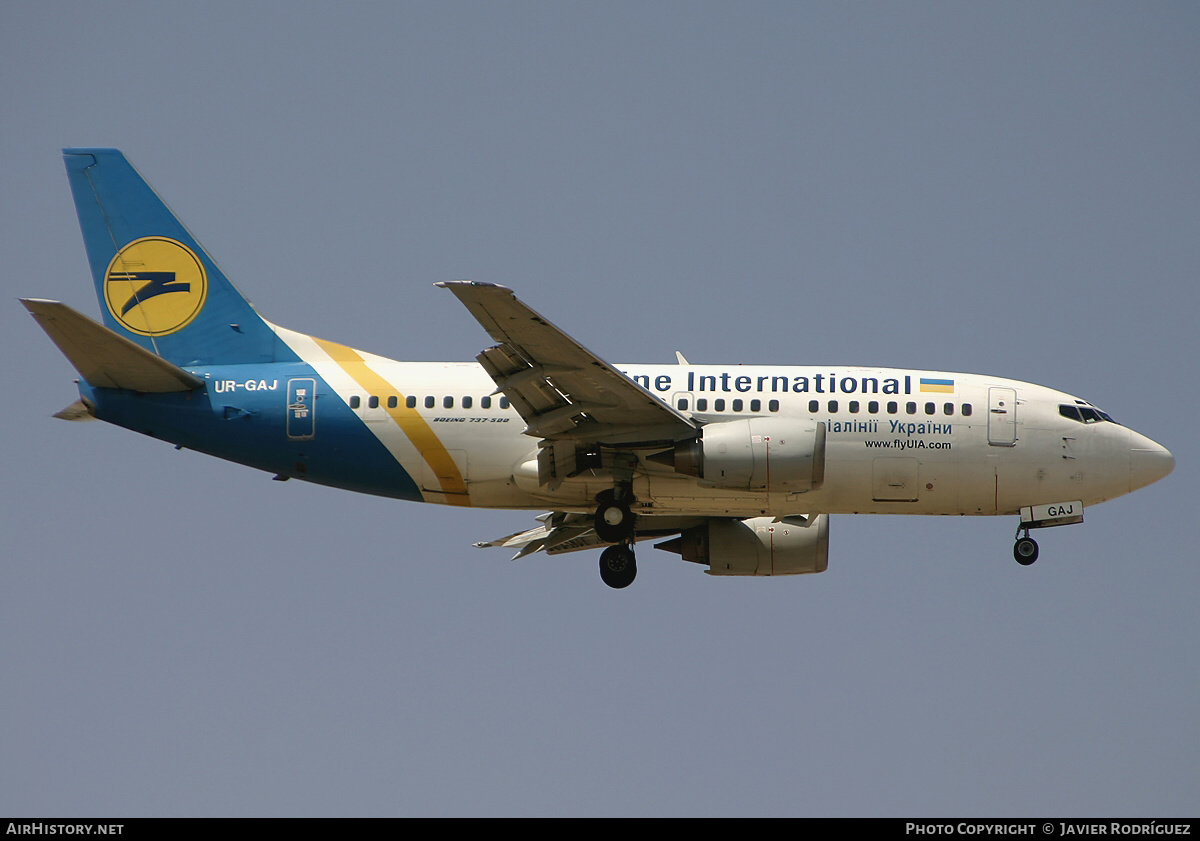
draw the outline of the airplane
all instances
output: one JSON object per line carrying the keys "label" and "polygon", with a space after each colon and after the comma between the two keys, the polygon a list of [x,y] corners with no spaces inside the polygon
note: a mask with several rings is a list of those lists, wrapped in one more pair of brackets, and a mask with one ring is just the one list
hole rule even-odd
{"label": "airplane", "polygon": [[1030,530],[1082,523],[1084,508],[1138,490],[1171,473],[1172,453],[1083,399],[1048,387],[992,376],[941,371],[834,366],[694,365],[677,352],[675,364],[608,364],[500,285],[458,280],[434,284],[454,294],[494,342],[471,362],[398,362],[274,325],[260,316],[119,150],[102,148],[66,148],[64,159],[104,324],[59,302],[32,298],[21,301],[78,372],[79,400],[55,416],[72,420],[99,419],[187,448],[267,471],[277,480],[297,479],[385,497],[467,507],[544,511],[533,528],[476,546],[517,549],[515,557],[599,549],[600,578],[613,589],[627,587],[637,575],[635,543],[646,540],[721,577],[822,573],[828,566],[829,516],[839,514],[1018,515],[1013,557],[1026,566],[1040,554]]}

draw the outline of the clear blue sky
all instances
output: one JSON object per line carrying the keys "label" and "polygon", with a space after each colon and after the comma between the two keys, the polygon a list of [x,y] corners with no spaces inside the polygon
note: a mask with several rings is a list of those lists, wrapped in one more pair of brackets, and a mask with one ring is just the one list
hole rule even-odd
{"label": "clear blue sky", "polygon": [[[1195,373],[1200,266],[1200,7],[1190,3],[316,3],[6,2],[0,12],[0,244],[7,260],[0,320],[3,485],[0,509],[0,813],[30,815],[1194,815],[1200,812],[1200,637]],[[264,314],[277,323],[396,358],[470,360],[488,339],[438,280],[465,278],[501,283],[612,362],[737,362],[887,365],[994,373],[1082,395],[1174,451],[1178,467],[1165,482],[1088,511],[1086,524],[1040,534],[1042,561],[1025,570],[1010,559],[1014,519],[833,518],[829,572],[799,579],[719,580],[665,553],[643,551],[636,586],[618,593],[599,584],[593,553],[519,561],[470,545],[531,525],[528,513],[464,511],[383,500],[288,482],[99,424],[66,424],[48,416],[74,400],[73,371],[14,299],[37,295],[98,312],[58,149],[78,144],[121,147]]]}

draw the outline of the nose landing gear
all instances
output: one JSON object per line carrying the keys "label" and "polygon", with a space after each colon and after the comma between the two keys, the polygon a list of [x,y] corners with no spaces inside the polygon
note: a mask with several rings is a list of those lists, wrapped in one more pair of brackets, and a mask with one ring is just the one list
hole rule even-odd
{"label": "nose landing gear", "polygon": [[1014,545],[1013,553],[1016,561],[1023,566],[1027,566],[1032,564],[1039,558],[1039,547],[1035,540],[1029,537],[1026,530],[1026,535],[1017,539]]}
{"label": "nose landing gear", "polygon": [[1037,561],[1039,556],[1039,545],[1028,535],[1031,529],[1080,524],[1084,521],[1082,500],[1074,500],[1024,507],[1020,508],[1020,519],[1013,551],[1014,558],[1021,565],[1028,566]]}

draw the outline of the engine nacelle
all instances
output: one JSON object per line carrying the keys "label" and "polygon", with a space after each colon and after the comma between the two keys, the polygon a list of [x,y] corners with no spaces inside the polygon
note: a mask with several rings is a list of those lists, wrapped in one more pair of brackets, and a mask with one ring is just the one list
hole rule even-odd
{"label": "engine nacelle", "polygon": [[708,573],[714,575],[762,576],[816,573],[826,571],[828,560],[828,517],[822,514],[814,516],[807,525],[766,517],[738,520],[709,519],[703,525],[684,530],[680,537],[655,546],[661,549],[678,553],[686,560],[709,565]]}
{"label": "engine nacelle", "polygon": [[824,480],[826,429],[824,423],[794,419],[756,417],[733,421],[710,423],[703,427],[699,438],[676,444],[671,461],[675,471],[698,477],[711,486],[726,489],[798,492],[819,488]]}

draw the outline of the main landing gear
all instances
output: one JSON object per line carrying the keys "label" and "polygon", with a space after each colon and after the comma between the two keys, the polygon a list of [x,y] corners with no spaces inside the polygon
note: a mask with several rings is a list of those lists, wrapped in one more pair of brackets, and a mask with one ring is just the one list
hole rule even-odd
{"label": "main landing gear", "polygon": [[633,543],[634,528],[636,520],[632,507],[636,501],[630,483],[620,482],[611,490],[605,491],[597,496],[597,507],[594,518],[594,527],[597,535],[603,542],[616,544],[606,548],[601,554],[599,564],[601,579],[609,586],[616,589],[626,588],[634,581],[637,571]]}
{"label": "main landing gear", "polygon": [[620,543],[606,548],[601,554],[599,563],[600,575],[604,583],[613,589],[621,589],[630,585],[634,580],[637,573],[636,560],[632,545],[625,543]]}
{"label": "main landing gear", "polygon": [[[1029,528],[1024,528],[1024,536],[1018,536],[1014,545],[1013,554],[1016,561],[1020,564],[1024,566],[1032,565],[1039,557],[1039,547],[1035,540],[1029,537]],[[1022,531],[1019,527],[1018,534]]]}
{"label": "main landing gear", "polygon": [[632,492],[632,488],[624,484],[620,484],[611,490],[603,492],[596,497],[598,503],[594,519],[595,531],[602,541],[614,543],[628,539],[633,533],[636,517],[630,508],[635,501]]}

